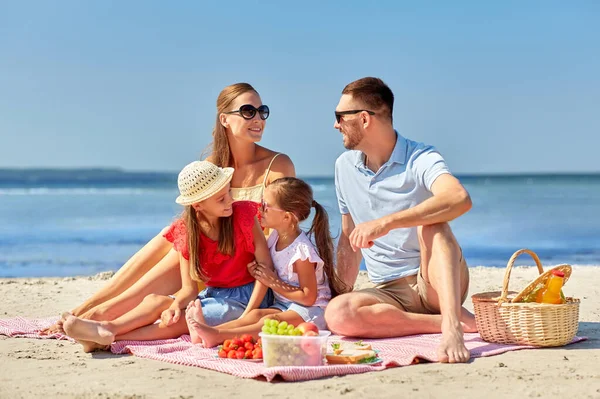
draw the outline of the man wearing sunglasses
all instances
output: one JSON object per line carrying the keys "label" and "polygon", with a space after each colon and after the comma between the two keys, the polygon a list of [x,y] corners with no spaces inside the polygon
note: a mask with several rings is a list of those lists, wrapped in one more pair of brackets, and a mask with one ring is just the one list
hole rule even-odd
{"label": "man wearing sunglasses", "polygon": [[424,333],[443,333],[438,350],[438,360],[442,362],[466,362],[470,355],[464,344],[463,332],[476,332],[474,316],[461,306],[468,292],[469,274],[461,249],[448,224],[472,208],[469,194],[457,179],[451,175],[443,158],[433,147],[407,139],[394,130],[392,118],[394,95],[387,85],[378,78],[364,78],[346,85],[335,112],[336,121],[334,126],[342,134],[344,146],[349,150],[337,159],[335,168],[336,190],[342,218],[342,229],[337,252],[337,271],[347,285],[354,286],[363,257],[369,277],[376,287],[343,294],[333,299],[326,309],[325,318],[330,329],[338,334],[368,338],[396,337]]}

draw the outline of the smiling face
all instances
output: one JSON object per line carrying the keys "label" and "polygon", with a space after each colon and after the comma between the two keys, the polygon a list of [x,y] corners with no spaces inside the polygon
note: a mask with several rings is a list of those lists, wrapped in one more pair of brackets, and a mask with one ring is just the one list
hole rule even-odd
{"label": "smiling face", "polygon": [[[340,118],[340,122],[335,121],[334,128],[338,130],[342,133],[344,147],[351,150],[356,149],[362,141],[364,137],[364,131],[361,114],[357,113],[358,114],[345,115]],[[353,99],[351,95],[343,94],[335,110],[339,112],[360,109],[364,109],[363,106]]]}
{"label": "smiling face", "polygon": [[[244,141],[258,142],[262,139],[262,135],[267,121],[261,119],[258,111],[252,119],[248,120],[243,118],[240,113],[220,114],[220,123],[226,128],[233,139]],[[232,103],[227,112],[239,110],[241,106],[248,104],[257,108],[263,104],[260,97],[255,91],[248,91],[238,96]]]}
{"label": "smiling face", "polygon": [[276,192],[274,188],[269,186],[263,191],[263,198],[260,210],[261,214],[261,226],[264,228],[278,229],[286,223],[289,223],[292,217],[292,214],[281,209],[276,199]]}
{"label": "smiling face", "polygon": [[231,216],[233,212],[232,207],[233,200],[230,193],[230,185],[229,182],[226,186],[210,197],[200,202],[191,205],[197,212],[201,212],[208,217],[213,218],[227,217]]}

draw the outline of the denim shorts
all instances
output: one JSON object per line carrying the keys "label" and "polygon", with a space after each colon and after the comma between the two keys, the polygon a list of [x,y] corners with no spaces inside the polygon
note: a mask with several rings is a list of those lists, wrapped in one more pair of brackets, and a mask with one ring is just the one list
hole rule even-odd
{"label": "denim shorts", "polygon": [[[207,325],[214,326],[237,319],[242,315],[247,306],[253,290],[256,283],[252,282],[242,286],[230,288],[207,287],[199,293],[198,298],[201,302],[204,317]],[[274,301],[272,290],[269,288],[259,308],[268,308]]]}
{"label": "denim shorts", "polygon": [[327,328],[324,317],[324,309],[317,306],[305,307],[301,305],[297,304],[293,302],[283,302],[279,300],[275,300],[275,302],[269,307],[274,308],[281,310],[282,312],[289,311],[293,311],[297,313],[305,322],[311,322],[315,324],[321,330],[326,330]]}

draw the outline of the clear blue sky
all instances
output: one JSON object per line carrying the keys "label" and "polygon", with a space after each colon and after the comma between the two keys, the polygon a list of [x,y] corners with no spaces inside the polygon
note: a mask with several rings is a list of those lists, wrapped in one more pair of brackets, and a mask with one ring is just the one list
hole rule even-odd
{"label": "clear blue sky", "polygon": [[340,134],[333,128],[333,112],[344,84],[364,76],[380,76],[395,91],[395,127],[406,137],[436,145],[455,173],[600,172],[600,1],[405,2],[401,1],[227,1],[56,1],[16,1],[0,3],[0,167],[120,167],[132,170],[178,170],[210,143],[217,94],[226,85],[244,80],[255,86],[272,111],[262,144],[291,156],[300,175],[332,175],[334,159],[343,151]]}

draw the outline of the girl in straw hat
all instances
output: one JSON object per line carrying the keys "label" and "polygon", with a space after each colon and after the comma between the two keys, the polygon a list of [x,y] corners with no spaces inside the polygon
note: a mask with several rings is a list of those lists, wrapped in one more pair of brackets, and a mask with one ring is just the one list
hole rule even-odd
{"label": "girl in straw hat", "polygon": [[[207,161],[195,161],[185,167],[179,175],[178,182],[180,194],[175,201],[184,206],[183,216],[172,224],[165,235],[178,253],[182,286],[181,290],[174,296],[152,294],[148,295],[130,311],[111,321],[94,321],[82,319],[70,314],[66,315],[62,326],[66,334],[81,343],[86,352],[105,347],[116,340],[149,340],[175,338],[189,331],[181,311],[197,298],[206,324],[215,325],[239,318],[251,310],[267,306],[271,301],[266,295],[268,287],[251,277],[247,265],[255,260],[272,268],[272,263],[266,241],[256,216],[256,207],[249,201],[233,202],[230,193],[230,183],[234,170],[230,168],[220,168]],[[198,282],[203,282],[207,287],[198,295]],[[160,317],[160,323],[154,323]]]}
{"label": "girl in straw hat", "polygon": [[[295,175],[294,165],[286,155],[277,153],[257,144],[261,139],[270,110],[262,102],[258,92],[248,83],[237,83],[224,88],[217,98],[217,112],[211,154],[207,160],[221,167],[235,167],[231,182],[231,194],[234,201],[243,200],[251,200],[257,207],[266,186],[277,178]],[[170,228],[166,227],[125,263],[110,281],[101,289],[75,309],[71,313],[82,318],[96,320],[113,320],[130,310],[146,296],[152,293],[164,295],[173,294],[181,288],[182,282],[179,273],[179,255],[165,235]],[[61,331],[58,323],[42,333]]]}
{"label": "girl in straw hat", "polygon": [[[304,322],[311,322],[321,329],[326,329],[323,311],[332,297],[349,290],[338,277],[333,265],[333,244],[329,229],[328,215],[324,208],[313,199],[313,193],[309,184],[297,178],[282,178],[273,182],[265,191],[261,209],[263,226],[275,229],[268,239],[268,245],[275,270],[269,262],[264,264],[257,258],[249,267],[252,274],[261,282],[275,292],[275,301],[268,309],[255,309],[248,312],[247,316],[215,327],[204,317],[203,306],[199,300],[190,304],[185,312],[192,341],[208,347],[212,347],[234,337],[249,333],[257,338],[266,318],[275,319],[285,322],[284,327],[291,325],[297,326]],[[308,219],[312,208],[316,209],[308,235],[301,230],[299,224]],[[316,246],[311,242],[309,235],[313,235]]]}

